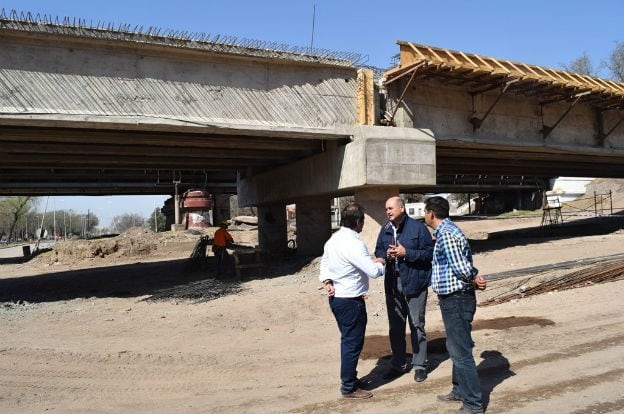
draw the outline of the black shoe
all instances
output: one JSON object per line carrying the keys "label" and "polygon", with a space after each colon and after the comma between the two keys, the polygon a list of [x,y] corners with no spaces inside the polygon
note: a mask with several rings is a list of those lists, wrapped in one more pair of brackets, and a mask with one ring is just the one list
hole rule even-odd
{"label": "black shoe", "polygon": [[422,369],[416,369],[414,375],[414,381],[417,382],[422,382],[427,378],[427,374],[426,370],[421,368]]}
{"label": "black shoe", "polygon": [[459,402],[463,401],[462,398],[455,395],[451,392],[451,393],[444,395],[438,395],[437,398],[438,401],[447,402]]}
{"label": "black shoe", "polygon": [[409,371],[406,371],[398,370],[394,368],[390,367],[381,377],[385,380],[393,380],[400,377]]}

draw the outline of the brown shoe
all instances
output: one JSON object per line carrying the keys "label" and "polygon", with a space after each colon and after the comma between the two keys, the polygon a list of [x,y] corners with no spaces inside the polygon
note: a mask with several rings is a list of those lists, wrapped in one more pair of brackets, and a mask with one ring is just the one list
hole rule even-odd
{"label": "brown shoe", "polygon": [[448,411],[448,414],[482,414],[485,412],[481,409],[475,410],[473,410],[463,407],[462,407],[458,410],[452,410]]}
{"label": "brown shoe", "polygon": [[372,397],[374,395],[370,392],[366,391],[362,389],[357,389],[357,390],[347,394],[343,394],[343,398],[350,399],[367,399]]}
{"label": "brown shoe", "polygon": [[462,400],[462,398],[455,395],[451,392],[451,393],[444,395],[438,395],[437,398],[438,401],[447,402],[461,402]]}

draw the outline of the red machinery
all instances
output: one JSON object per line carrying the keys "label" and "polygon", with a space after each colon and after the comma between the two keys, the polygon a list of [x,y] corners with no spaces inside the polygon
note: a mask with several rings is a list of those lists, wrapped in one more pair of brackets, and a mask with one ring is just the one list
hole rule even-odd
{"label": "red machinery", "polygon": [[186,228],[209,227],[212,225],[212,211],[214,204],[212,196],[209,192],[201,190],[191,189],[183,193],[182,204],[184,214],[183,225],[184,223]]}

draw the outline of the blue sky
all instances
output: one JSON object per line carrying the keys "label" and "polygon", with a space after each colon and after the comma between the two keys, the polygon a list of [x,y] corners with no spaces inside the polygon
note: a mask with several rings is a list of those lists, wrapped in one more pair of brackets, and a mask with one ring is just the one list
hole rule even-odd
{"label": "blue sky", "polygon": [[[59,17],[81,18],[93,23],[102,22],[194,32],[234,36],[306,47],[313,42],[313,47],[361,54],[368,65],[384,68],[390,67],[393,55],[398,53],[397,39],[520,62],[555,68],[559,68],[587,52],[595,67],[608,58],[616,43],[624,40],[622,20],[624,13],[624,0],[526,0],[520,3],[496,0],[442,1],[397,0],[387,2],[356,0],[277,0],[273,1],[201,0],[176,1],[146,0],[0,0],[0,7],[7,13],[12,10]],[[81,212],[90,209],[98,215],[102,224],[108,224],[114,216],[125,213],[136,213],[147,216],[168,197],[79,197],[71,200],[72,209]],[[56,207],[68,203],[69,197],[57,198]]]}

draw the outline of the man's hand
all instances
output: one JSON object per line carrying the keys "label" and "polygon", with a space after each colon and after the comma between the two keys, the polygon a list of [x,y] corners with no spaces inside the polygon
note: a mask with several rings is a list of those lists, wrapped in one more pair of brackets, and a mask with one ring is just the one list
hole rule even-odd
{"label": "man's hand", "polygon": [[325,289],[329,297],[334,296],[335,293],[335,289],[332,281],[330,279],[329,281],[325,281],[324,284]]}
{"label": "man's hand", "polygon": [[402,246],[400,242],[397,242],[397,245],[389,245],[389,247],[387,251],[387,254],[390,259],[405,257],[406,252],[404,246]]}
{"label": "man's hand", "polygon": [[480,276],[476,276],[473,283],[474,288],[478,290],[485,290],[486,288],[486,281],[483,277],[479,275]]}

